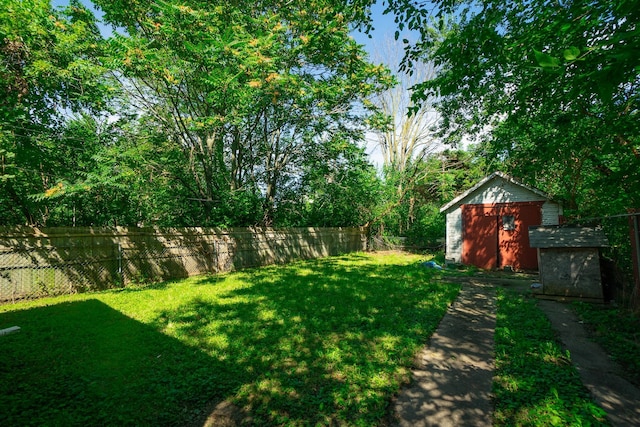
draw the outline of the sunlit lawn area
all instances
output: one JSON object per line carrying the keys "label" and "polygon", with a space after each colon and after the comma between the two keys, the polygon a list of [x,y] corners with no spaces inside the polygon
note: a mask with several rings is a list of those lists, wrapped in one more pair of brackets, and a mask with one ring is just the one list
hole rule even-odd
{"label": "sunlit lawn area", "polygon": [[200,277],[165,284],[41,300],[0,307],[0,329],[15,325],[22,327],[21,333],[0,337],[0,425],[200,425],[214,405],[227,400],[242,408],[247,408],[254,424],[287,425],[314,425],[318,424],[377,425],[387,415],[390,398],[407,379],[413,356],[436,327],[459,286],[444,284],[435,276],[440,273],[421,267],[417,256],[397,254],[354,254],[245,271],[220,276]]}

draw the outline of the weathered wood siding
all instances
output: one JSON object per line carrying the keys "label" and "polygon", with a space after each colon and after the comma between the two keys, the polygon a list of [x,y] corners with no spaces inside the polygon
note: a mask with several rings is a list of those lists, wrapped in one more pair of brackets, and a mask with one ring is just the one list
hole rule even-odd
{"label": "weathered wood siding", "polygon": [[366,250],[366,231],[362,228],[305,228],[283,229],[261,228],[237,228],[225,230],[214,228],[57,228],[39,229],[28,227],[0,227],[0,300],[13,300],[48,295],[103,289],[139,281],[160,281],[202,274],[223,272],[277,263],[286,263],[298,259],[323,257],[356,251]]}
{"label": "weathered wood siding", "polygon": [[539,271],[542,290],[543,295],[596,300],[603,301],[603,293],[600,273],[599,252],[598,248],[544,248],[539,250],[540,267]]}
{"label": "weathered wood siding", "polygon": [[560,225],[560,220],[563,215],[561,207],[558,203],[548,201],[543,204],[542,210],[542,221],[541,225]]}
{"label": "weathered wood siding", "polygon": [[446,214],[446,233],[445,242],[446,260],[456,263],[461,263],[462,259],[462,248],[463,244],[462,233],[462,209],[459,207]]}
{"label": "weathered wood siding", "polygon": [[486,183],[464,199],[461,204],[478,204],[501,203],[525,202],[532,201],[542,201],[546,199],[534,193],[523,187],[498,177]]}

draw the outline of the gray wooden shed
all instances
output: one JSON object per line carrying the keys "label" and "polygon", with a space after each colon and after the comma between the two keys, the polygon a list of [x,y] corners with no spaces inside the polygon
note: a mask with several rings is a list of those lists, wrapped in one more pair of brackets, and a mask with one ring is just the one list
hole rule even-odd
{"label": "gray wooden shed", "polygon": [[608,241],[604,233],[601,229],[585,227],[545,226],[531,226],[529,230],[529,240],[532,248],[537,248],[539,268],[539,275],[542,286],[541,294],[546,296],[590,300],[602,302],[604,297],[601,279],[600,258],[600,248],[608,246]]}

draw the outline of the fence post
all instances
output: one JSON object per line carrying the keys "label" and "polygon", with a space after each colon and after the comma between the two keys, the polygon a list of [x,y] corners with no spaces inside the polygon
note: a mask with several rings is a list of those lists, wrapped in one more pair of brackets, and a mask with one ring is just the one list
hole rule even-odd
{"label": "fence post", "polygon": [[121,281],[122,286],[125,286],[123,270],[122,265],[122,246],[120,242],[118,242],[118,247],[117,245],[118,253],[117,257],[118,261],[118,276]]}
{"label": "fence post", "polygon": [[218,236],[216,235],[214,239],[213,245],[214,255],[215,255],[213,260],[212,258],[212,262],[215,262],[215,274],[218,274],[220,269],[219,264],[219,257],[218,240]]}

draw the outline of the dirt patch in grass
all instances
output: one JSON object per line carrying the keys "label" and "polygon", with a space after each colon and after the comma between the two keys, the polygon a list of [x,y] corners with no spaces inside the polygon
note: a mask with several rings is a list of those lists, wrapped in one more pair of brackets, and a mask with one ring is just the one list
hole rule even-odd
{"label": "dirt patch in grass", "polygon": [[243,424],[247,425],[251,423],[252,420],[248,413],[229,401],[223,401],[211,404],[205,409],[206,419],[201,419],[194,423],[191,427],[236,427]]}

